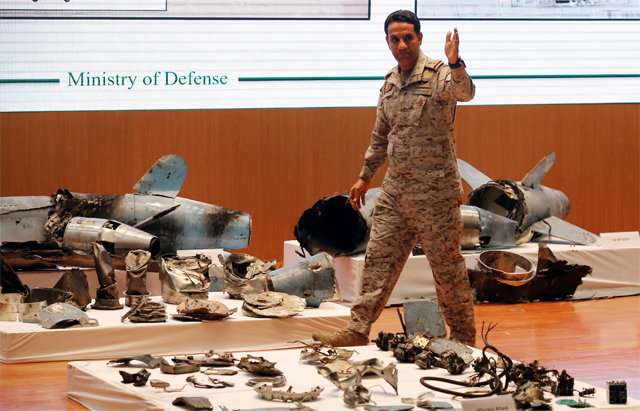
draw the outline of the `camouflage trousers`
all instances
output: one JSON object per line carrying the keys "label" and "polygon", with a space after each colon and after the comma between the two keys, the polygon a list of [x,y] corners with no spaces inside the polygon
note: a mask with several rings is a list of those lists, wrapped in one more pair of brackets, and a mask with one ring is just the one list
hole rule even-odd
{"label": "camouflage trousers", "polygon": [[462,230],[462,223],[458,198],[444,200],[404,199],[382,191],[377,201],[373,214],[374,220],[372,227],[361,278],[361,292],[351,309],[351,319],[346,328],[368,335],[374,322],[378,319],[386,304],[409,256],[417,240],[424,250],[433,273],[438,302],[450,331],[450,337],[469,344],[473,345],[476,336],[473,301],[468,275],[464,259],[461,254],[460,241]]}

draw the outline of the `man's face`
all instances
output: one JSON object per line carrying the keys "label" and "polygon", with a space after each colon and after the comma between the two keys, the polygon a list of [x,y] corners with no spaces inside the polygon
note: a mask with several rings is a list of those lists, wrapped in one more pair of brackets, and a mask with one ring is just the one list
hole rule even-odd
{"label": "man's face", "polygon": [[413,24],[405,22],[391,22],[387,29],[388,34],[386,40],[391,51],[403,71],[410,71],[414,66],[418,58],[422,41],[422,33],[417,34],[415,33]]}

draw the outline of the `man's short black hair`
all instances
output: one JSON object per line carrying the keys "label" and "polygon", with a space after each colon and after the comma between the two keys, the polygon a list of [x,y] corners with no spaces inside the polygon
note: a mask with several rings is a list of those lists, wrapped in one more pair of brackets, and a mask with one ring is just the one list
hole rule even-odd
{"label": "man's short black hair", "polygon": [[420,21],[416,15],[412,12],[407,10],[398,10],[393,12],[386,18],[384,28],[385,34],[388,35],[388,26],[393,22],[406,22],[412,24],[414,27],[415,34],[419,34],[421,28]]}

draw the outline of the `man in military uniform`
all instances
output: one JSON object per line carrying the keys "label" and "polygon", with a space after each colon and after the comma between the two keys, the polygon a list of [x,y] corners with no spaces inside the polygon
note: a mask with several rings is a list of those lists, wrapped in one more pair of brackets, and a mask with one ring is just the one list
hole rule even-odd
{"label": "man in military uniform", "polygon": [[357,210],[364,204],[366,192],[377,169],[389,158],[389,164],[373,214],[373,221],[362,276],[361,292],[351,309],[351,319],[344,330],[333,332],[318,332],[313,334],[314,339],[333,346],[363,345],[367,343],[371,326],[380,315],[415,244],[419,241],[426,254],[434,276],[438,301],[450,330],[450,338],[475,346],[475,326],[473,300],[467,272],[460,245],[462,228],[459,197],[463,192],[457,168],[453,126],[457,101],[468,101],[473,99],[475,88],[458,53],[459,39],[457,29],[446,34],[445,51],[449,64],[429,58],[421,52],[422,35],[419,20],[412,12],[400,10],[389,15],[385,23],[386,40],[398,65],[387,74],[380,94],[375,125],[359,178],[350,190],[349,197],[352,207]]}

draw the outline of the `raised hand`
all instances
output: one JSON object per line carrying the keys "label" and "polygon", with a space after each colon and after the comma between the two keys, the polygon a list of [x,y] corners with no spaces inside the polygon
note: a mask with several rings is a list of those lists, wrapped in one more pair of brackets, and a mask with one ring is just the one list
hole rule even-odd
{"label": "raised hand", "polygon": [[458,61],[459,53],[459,37],[457,28],[454,28],[453,35],[451,31],[447,32],[444,51],[450,64],[456,63]]}

